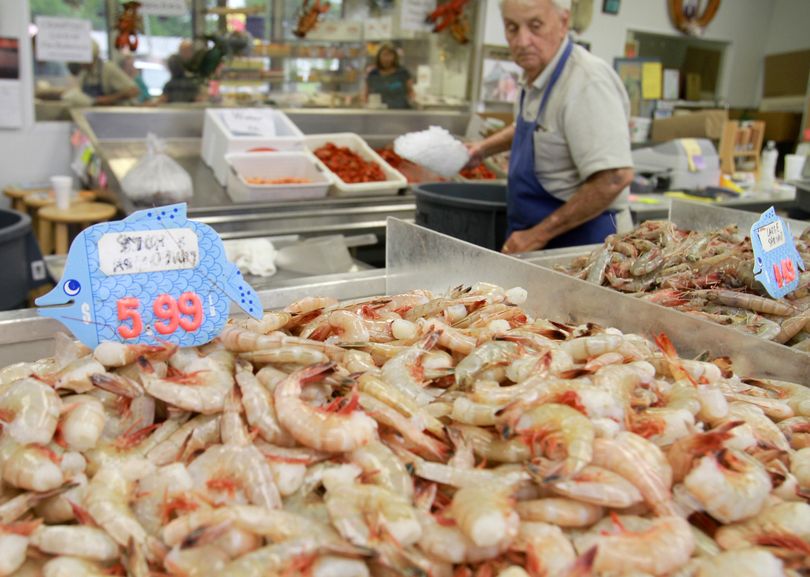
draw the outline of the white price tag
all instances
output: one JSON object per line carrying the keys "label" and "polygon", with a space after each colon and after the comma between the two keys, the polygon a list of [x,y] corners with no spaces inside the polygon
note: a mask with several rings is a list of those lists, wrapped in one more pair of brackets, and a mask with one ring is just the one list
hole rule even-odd
{"label": "white price tag", "polygon": [[275,125],[272,115],[272,110],[242,110],[237,109],[223,111],[222,116],[228,128],[233,134],[272,137],[276,135]]}
{"label": "white price tag", "polygon": [[785,244],[786,240],[782,222],[778,220],[756,230],[764,251],[768,252]]}
{"label": "white price tag", "polygon": [[109,276],[116,275],[189,269],[195,268],[199,261],[198,237],[193,230],[185,228],[109,233],[103,235],[98,243],[100,269]]}
{"label": "white price tag", "polygon": [[41,61],[71,62],[88,63],[92,61],[91,24],[89,20],[70,18],[36,16],[35,21],[38,30],[36,38],[36,60]]}

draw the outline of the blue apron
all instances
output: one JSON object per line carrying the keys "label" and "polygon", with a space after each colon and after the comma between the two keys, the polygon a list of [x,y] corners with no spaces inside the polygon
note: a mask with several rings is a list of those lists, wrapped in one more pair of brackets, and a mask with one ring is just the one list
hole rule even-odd
{"label": "blue apron", "polygon": [[82,86],[82,92],[88,96],[95,99],[96,98],[104,95],[102,80],[102,65],[100,61],[94,64],[96,70],[98,81],[94,82],[89,81],[86,76]]}
{"label": "blue apron", "polygon": [[[538,123],[544,111],[552,90],[560,77],[573,49],[573,42],[566,39],[567,45],[551,76],[546,87],[534,122],[524,121],[523,114],[525,87],[521,92],[520,106],[511,150],[508,176],[507,213],[508,223],[507,240],[512,232],[533,227],[566,203],[550,194],[539,181],[535,171],[534,133],[538,128]],[[607,236],[616,232],[614,220],[611,213],[607,211],[593,219],[551,240],[544,248],[556,248],[588,244],[602,243]]]}

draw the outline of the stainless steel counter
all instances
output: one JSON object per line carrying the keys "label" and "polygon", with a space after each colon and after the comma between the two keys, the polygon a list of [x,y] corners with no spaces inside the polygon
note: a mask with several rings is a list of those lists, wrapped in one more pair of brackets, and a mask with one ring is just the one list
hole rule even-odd
{"label": "stainless steel counter", "polygon": [[[345,234],[374,233],[383,240],[387,215],[412,222],[415,212],[414,198],[408,195],[337,198],[292,202],[234,203],[199,156],[205,109],[94,108],[74,110],[74,122],[88,137],[100,156],[109,176],[110,198],[126,215],[139,208],[121,193],[120,180],[146,151],[144,138],[150,132],[166,140],[168,154],[187,170],[193,181],[194,196],[189,202],[189,216],[210,225],[226,239],[289,234],[312,236],[341,233]],[[437,125],[457,134],[465,133],[470,114],[444,111],[415,111],[319,110],[296,109],[284,111],[305,134],[348,132],[358,133],[373,146],[387,144],[400,134]]]}
{"label": "stainless steel counter", "polygon": [[[750,212],[763,212],[772,206],[778,209],[788,209],[797,205],[797,196],[795,191],[782,190],[771,193],[765,193],[757,191],[752,191],[740,197],[711,203],[704,203],[708,206],[715,206],[733,208]],[[639,194],[632,195],[635,200],[630,202],[630,207],[635,224],[648,220],[667,219],[672,199],[661,194]]]}

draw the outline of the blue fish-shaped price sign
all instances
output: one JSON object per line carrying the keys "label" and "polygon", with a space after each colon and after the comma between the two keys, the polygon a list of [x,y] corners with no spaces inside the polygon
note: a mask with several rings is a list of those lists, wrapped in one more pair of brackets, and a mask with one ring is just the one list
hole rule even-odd
{"label": "blue fish-shaped price sign", "polygon": [[134,344],[158,344],[168,342],[186,346],[198,346],[213,340],[227,322],[231,299],[253,318],[262,319],[262,307],[258,296],[236,267],[227,260],[221,238],[211,227],[188,219],[185,203],[137,211],[121,221],[97,224],[81,232],[71,244],[62,279],[55,288],[35,301],[41,315],[55,318],[68,327],[79,340],[91,348],[106,340]]}
{"label": "blue fish-shaped price sign", "polygon": [[789,227],[785,221],[776,215],[775,210],[771,207],[761,215],[760,219],[752,225],[750,235],[755,258],[754,271],[755,279],[762,283],[769,295],[774,298],[781,298],[798,288],[800,272],[805,270],[805,266],[799,253],[796,248]]}

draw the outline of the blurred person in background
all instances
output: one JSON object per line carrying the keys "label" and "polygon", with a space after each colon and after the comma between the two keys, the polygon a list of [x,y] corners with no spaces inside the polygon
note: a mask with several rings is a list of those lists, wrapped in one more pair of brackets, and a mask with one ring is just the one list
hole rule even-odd
{"label": "blurred person in background", "polygon": [[414,97],[413,80],[408,70],[400,66],[399,55],[395,47],[387,43],[380,46],[375,59],[375,67],[368,73],[362,98],[365,104],[369,104],[369,95],[378,94],[382,103],[386,105],[388,109],[411,109]]}
{"label": "blurred person in background", "polygon": [[115,63],[101,59],[99,45],[93,40],[92,47],[92,63],[70,63],[68,67],[77,80],[81,91],[92,105],[103,106],[131,104],[136,101],[140,93],[138,86],[134,80]]}
{"label": "blurred person in background", "polygon": [[139,93],[137,97],[137,103],[143,103],[149,101],[151,98],[148,88],[139,70],[135,65],[135,57],[131,54],[124,54],[120,60],[120,67],[129,77],[133,79],[139,90]]}
{"label": "blurred person in background", "polygon": [[159,100],[162,103],[182,103],[199,102],[203,100],[204,94],[201,83],[188,75],[184,63],[180,54],[175,54],[169,57],[167,64],[171,77],[166,83],[163,88],[163,93]]}

